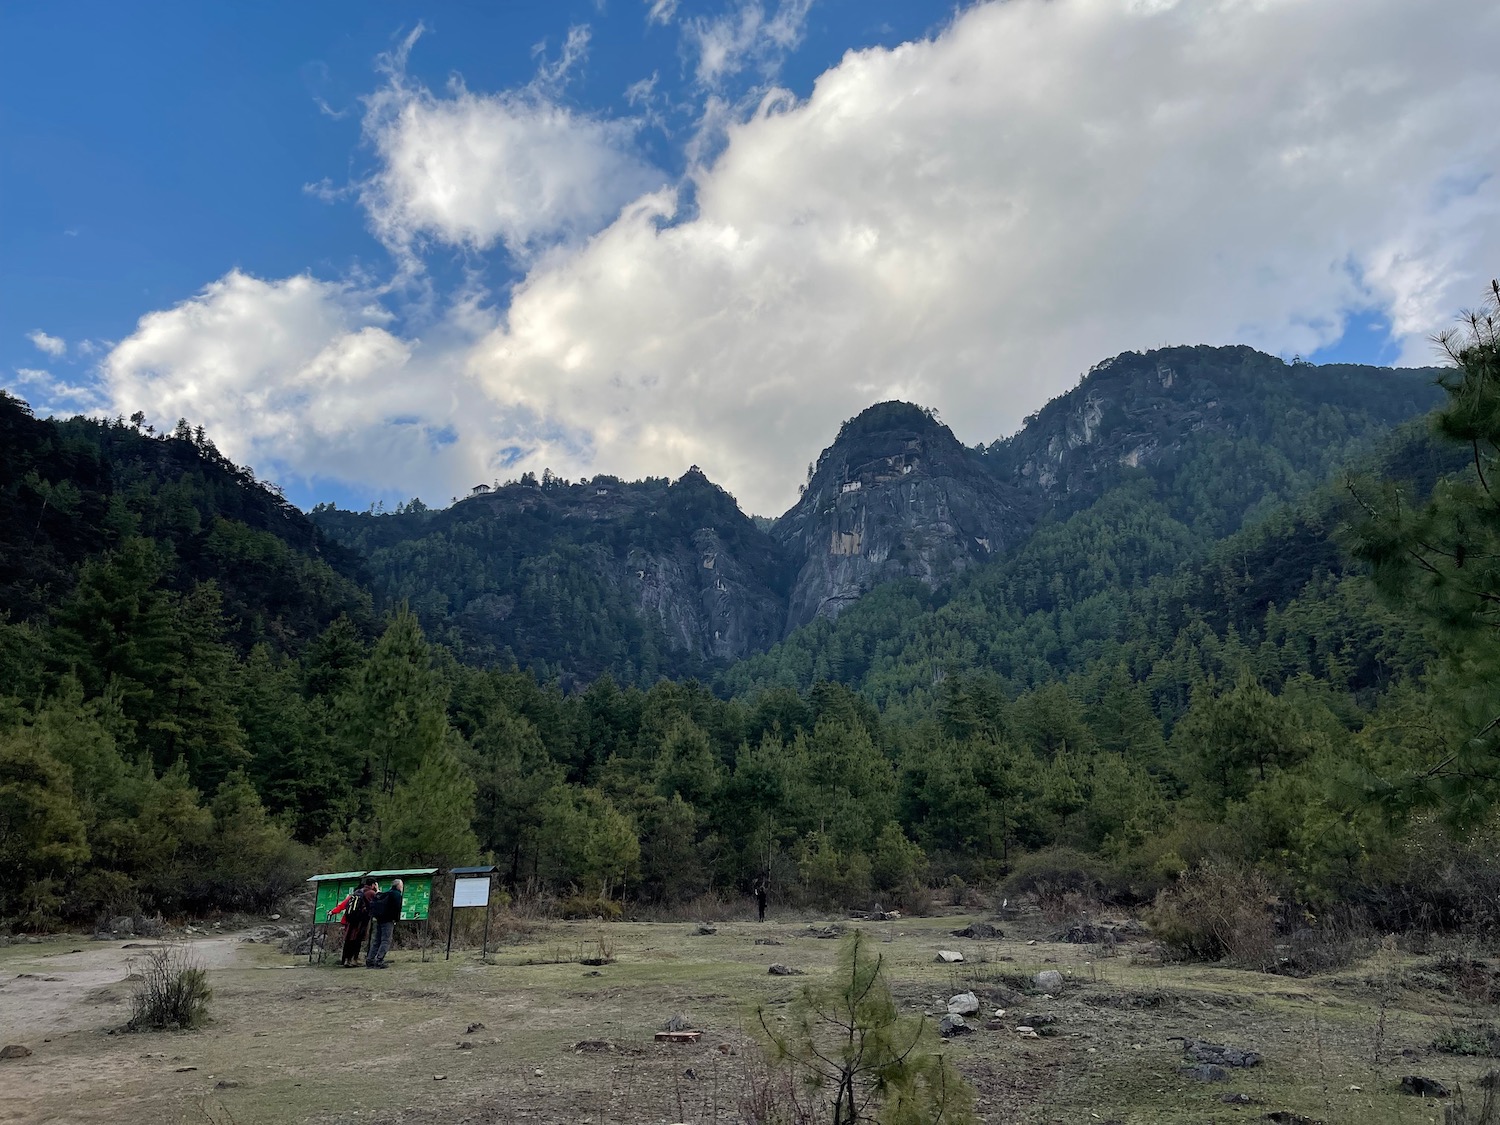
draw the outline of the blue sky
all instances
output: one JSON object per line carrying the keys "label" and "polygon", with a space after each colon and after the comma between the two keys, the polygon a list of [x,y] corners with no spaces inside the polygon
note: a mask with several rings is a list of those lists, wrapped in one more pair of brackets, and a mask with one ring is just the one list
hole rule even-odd
{"label": "blue sky", "polygon": [[1338,0],[1249,5],[1232,0],[1028,0],[960,6],[863,0],[592,0],[576,3],[514,1],[484,4],[9,4],[0,57],[0,383],[46,410],[142,411],[163,424],[184,413],[299,502],[448,495],[525,469],[675,475],[696,462],[757,511],[786,505],[809,457],[863,404],[895,395],[934,404],[969,443],[997,437],[1107,354],[1169,342],[1241,342],[1324,361],[1425,362],[1427,334],[1476,297],[1494,264],[1496,144],[1460,124],[1495,105],[1496,13],[1478,0],[1453,3],[1474,58],[1411,4],[1372,0],[1356,20]]}

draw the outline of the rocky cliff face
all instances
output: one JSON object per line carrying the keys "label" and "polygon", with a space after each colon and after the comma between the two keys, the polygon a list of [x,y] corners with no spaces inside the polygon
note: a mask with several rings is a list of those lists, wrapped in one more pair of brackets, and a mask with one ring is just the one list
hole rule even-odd
{"label": "rocky cliff face", "polygon": [[797,569],[789,594],[786,627],[787,633],[820,616],[830,617],[883,581],[912,576],[932,586],[1010,546],[1025,524],[1010,490],[987,472],[976,454],[962,445],[948,428],[920,407],[890,401],[873,406],[843,426],[835,442],[822,454],[799,502],[776,523],[772,533]]}
{"label": "rocky cliff face", "polygon": [[1124,353],[1096,365],[1073,390],[1048,402],[1014,435],[984,449],[984,460],[997,477],[1049,508],[1072,508],[1089,501],[1137,469],[1175,489],[1192,484],[1177,478],[1250,454],[1242,474],[1269,483],[1278,471],[1319,476],[1357,444],[1430,409],[1438,400],[1434,369],[1395,369],[1364,366],[1291,363],[1244,346],[1222,347],[1194,346]]}

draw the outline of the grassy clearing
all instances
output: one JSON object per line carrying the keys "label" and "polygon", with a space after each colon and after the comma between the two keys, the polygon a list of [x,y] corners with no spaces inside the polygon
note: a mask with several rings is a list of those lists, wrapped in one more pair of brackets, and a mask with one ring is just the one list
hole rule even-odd
{"label": "grassy clearing", "polygon": [[[0,1122],[384,1122],[735,1122],[746,1072],[758,1064],[752,1012],[765,1003],[773,1020],[800,980],[766,975],[773,961],[816,975],[831,969],[839,943],[813,937],[806,922],[728,923],[704,937],[690,923],[610,923],[614,963],[588,968],[571,959],[597,950],[598,923],[544,923],[482,964],[472,951],[422,963],[414,950],[396,953],[392,971],[340,970],[226,938],[202,947],[215,1000],[203,1031],[107,1035],[128,1018],[127,951],[120,944],[61,939],[0,949],[0,1038],[32,1047],[29,1058],[0,1062]],[[1006,1008],[1005,1028],[949,1041],[953,1060],[975,1085],[988,1123],[1253,1121],[1276,1109],[1331,1123],[1441,1122],[1442,1106],[1397,1092],[1400,1076],[1419,1073],[1471,1091],[1493,1059],[1436,1052],[1431,1043],[1445,1031],[1495,1022],[1493,1005],[1447,985],[1433,958],[1386,948],[1354,967],[1314,978],[1292,979],[1211,966],[1159,966],[1122,945],[1118,954],[1048,941],[1040,919],[1005,924],[1007,938],[982,944],[950,936],[968,916],[868,924],[903,1009],[940,1013],[949,994],[972,988],[988,1006]],[[1204,1038],[1260,1051],[1265,1064],[1210,1085],[1183,1077],[1181,1038]],[[706,1033],[697,1044],[665,1046],[651,1040],[665,1019],[680,1011]],[[1069,984],[1052,1000],[1036,995],[1027,982],[1042,968],[1063,971]],[[1055,1015],[1046,1038],[1024,1039],[1009,1029],[1023,1016]],[[968,960],[954,967],[933,962],[938,948],[960,948]],[[1225,1105],[1225,1093],[1249,1094],[1253,1105]],[[603,1050],[574,1050],[584,1040],[605,1042]]]}

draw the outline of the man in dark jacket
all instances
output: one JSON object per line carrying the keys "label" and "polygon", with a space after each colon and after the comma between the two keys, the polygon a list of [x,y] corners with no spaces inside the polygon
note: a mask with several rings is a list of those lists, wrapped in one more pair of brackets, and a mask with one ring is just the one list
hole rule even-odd
{"label": "man in dark jacket", "polygon": [[370,910],[374,931],[373,937],[366,964],[367,968],[388,968],[385,960],[391,944],[395,924],[399,919],[401,914],[404,884],[400,879],[395,879],[389,889],[376,895],[370,905]]}

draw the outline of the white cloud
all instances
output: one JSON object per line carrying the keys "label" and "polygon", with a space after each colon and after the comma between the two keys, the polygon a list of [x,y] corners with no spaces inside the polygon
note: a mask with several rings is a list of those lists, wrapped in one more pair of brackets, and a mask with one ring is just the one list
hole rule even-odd
{"label": "white cloud", "polygon": [[[459,88],[442,98],[394,83],[373,117],[383,166],[372,208],[391,241],[531,248],[551,238],[593,236],[535,260],[498,319],[472,298],[421,340],[403,339],[350,288],[302,277],[266,283],[232,273],[193,301],[148,318],[106,361],[115,406],[201,419],[233,455],[439,499],[496,474],[499,451],[510,448],[515,469],[676,475],[695,462],[756,512],[777,512],[793,501],[801,470],[849,416],[877,399],[899,396],[937,407],[967,443],[1001,437],[1100,358],[1166,343],[1248,343],[1289,354],[1333,341],[1352,310],[1389,314],[1409,361],[1429,359],[1428,335],[1477,298],[1500,257],[1500,131],[1477,128],[1500,102],[1500,9],[1487,0],[1450,0],[1442,18],[1408,0],[1241,0],[1012,0],[970,8],[932,40],[848,54],[801,104],[776,96],[735,126],[713,164],[695,169],[690,213],[670,187],[641,194],[610,218],[625,194],[587,186],[639,172],[620,128],[527,95],[480,96]],[[447,446],[417,432],[455,434]]]}
{"label": "white cloud", "polygon": [[40,330],[34,330],[26,336],[38,350],[51,357],[55,358],[63,356],[67,350],[67,344],[64,339],[50,335]]}
{"label": "white cloud", "polygon": [[[425,238],[478,251],[500,245],[522,260],[553,244],[583,238],[611,222],[625,202],[661,184],[663,177],[635,152],[635,123],[595,116],[565,107],[555,99],[559,88],[587,55],[588,29],[574,27],[555,62],[542,57],[537,79],[525,88],[494,94],[473,94],[456,79],[446,96],[438,96],[404,75],[404,50],[390,60],[388,84],[368,99],[364,130],[380,161],[380,168],[359,192],[378,236],[398,253],[410,256]],[[311,190],[328,192],[326,184]]]}
{"label": "white cloud", "polygon": [[767,78],[773,77],[786,55],[799,44],[812,0],[781,0],[770,14],[762,4],[753,0],[743,0],[729,11],[711,18],[700,17],[686,23],[686,37],[697,57],[696,79],[704,86],[717,87],[727,77],[754,66]]}
{"label": "white cloud", "polygon": [[667,24],[671,22],[679,5],[679,0],[644,0],[647,8],[647,24]]}
{"label": "white cloud", "polygon": [[[535,270],[514,293],[508,317],[471,361],[494,400],[594,435],[590,462],[543,448],[536,457],[561,471],[676,472],[696,461],[756,511],[778,511],[794,499],[798,472],[846,418],[876,399],[898,395],[936,406],[968,443],[999,437],[1093,363],[1120,350],[1184,342],[1240,342],[1305,354],[1336,338],[1349,311],[1366,306],[1390,311],[1411,361],[1431,355],[1425,336],[1474,298],[1500,252],[1494,189],[1443,192],[1443,184],[1481,184],[1500,169],[1500,132],[1474,129],[1500,97],[1500,75],[1486,62],[1500,46],[1500,10],[1478,0],[1451,5],[1447,22],[1403,0],[1274,0],[1138,6],[1104,0],[1014,0],[968,10],[934,40],[849,55],[794,109],[766,111],[729,131],[726,150],[698,181],[695,216],[671,226],[672,195],[646,197],[575,257]],[[1470,50],[1451,49],[1458,26]]]}
{"label": "white cloud", "polygon": [[117,413],[143,410],[155,425],[171,427],[180,416],[205,427],[228,457],[280,478],[332,477],[382,490],[414,491],[445,500],[457,482],[491,478],[483,469],[490,430],[474,430],[489,414],[449,358],[459,353],[449,338],[467,339],[491,323],[469,306],[461,306],[454,323],[435,326],[432,341],[398,338],[388,329],[389,315],[364,291],[303,276],[267,282],[236,270],[172,309],[150,314],[104,359],[102,370],[109,399]]}
{"label": "white cloud", "polygon": [[14,376],[23,396],[39,415],[67,415],[99,413],[106,403],[98,386],[85,383],[69,383],[44,369],[20,367],[15,369]]}

